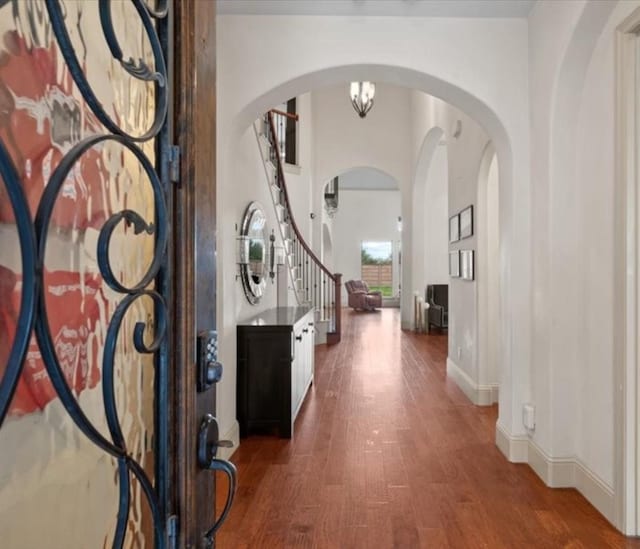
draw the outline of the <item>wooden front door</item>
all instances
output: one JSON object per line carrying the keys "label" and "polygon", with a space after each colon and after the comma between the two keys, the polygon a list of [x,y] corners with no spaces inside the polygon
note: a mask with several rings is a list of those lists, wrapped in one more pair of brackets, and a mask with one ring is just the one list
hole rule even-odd
{"label": "wooden front door", "polygon": [[[196,353],[213,339],[196,337],[215,328],[215,215],[215,69],[213,33],[214,2],[127,1],[0,0],[0,369],[0,526],[3,547],[93,548],[102,547],[212,547],[215,499],[213,468],[233,477],[233,467],[215,459],[215,378],[219,373],[213,357]],[[210,377],[198,386],[198,364],[205,361]],[[202,122],[213,120],[211,127],[192,123],[194,109]],[[206,160],[199,155],[199,140],[208,146]],[[204,434],[198,456],[200,426]]]}
{"label": "wooden front door", "polygon": [[[216,327],[216,107],[215,2],[207,0],[178,0],[176,7],[176,75],[175,132],[181,153],[181,188],[178,192],[175,227],[184,248],[176,252],[176,273],[178,320],[178,362],[187,366],[177,376],[177,412],[183,414],[178,419],[178,470],[181,530],[186,547],[209,547],[213,545],[213,535],[226,516],[235,488],[235,468],[228,462],[212,458],[217,446],[218,428],[215,419],[215,385],[206,386],[206,372],[196,366],[206,348],[206,335]],[[216,518],[215,471],[227,477],[227,501],[218,503],[218,514]],[[209,369],[210,374],[214,379],[220,372]],[[204,444],[210,451],[205,453]]]}

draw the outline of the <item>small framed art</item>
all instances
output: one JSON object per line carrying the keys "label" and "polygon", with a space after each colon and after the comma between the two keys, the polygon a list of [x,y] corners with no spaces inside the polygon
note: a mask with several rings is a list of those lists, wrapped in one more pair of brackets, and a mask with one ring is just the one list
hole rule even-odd
{"label": "small framed art", "polygon": [[460,218],[459,214],[456,215],[449,218],[449,242],[452,243],[460,240]]}
{"label": "small framed art", "polygon": [[459,250],[454,250],[449,252],[449,273],[450,277],[456,278],[460,278],[460,254]]}
{"label": "small framed art", "polygon": [[471,205],[466,208],[460,212],[459,217],[460,217],[459,226],[459,233],[460,239],[464,239],[472,236],[474,228],[473,227],[473,205]]}
{"label": "small framed art", "polygon": [[461,250],[460,253],[460,267],[461,275],[462,279],[471,281],[474,280],[474,250]]}

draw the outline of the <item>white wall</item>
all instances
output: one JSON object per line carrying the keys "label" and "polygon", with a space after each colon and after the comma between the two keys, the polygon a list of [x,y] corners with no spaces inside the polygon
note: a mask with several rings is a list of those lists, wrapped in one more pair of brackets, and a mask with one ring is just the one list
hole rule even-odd
{"label": "white wall", "polygon": [[[499,178],[497,158],[494,153],[490,166],[487,183],[486,212],[486,233],[487,245],[485,258],[486,264],[486,285],[487,289],[486,316],[485,321],[478,324],[486,326],[487,332],[487,359],[486,368],[479,367],[479,382],[486,385],[499,384],[500,379],[499,362],[499,336],[497,328],[499,321],[499,304],[500,286],[498,266],[499,262]],[[479,260],[484,252],[479,249]],[[479,316],[486,313],[483,311],[479,311]],[[486,372],[486,376],[483,380],[483,372]]]}
{"label": "white wall", "polygon": [[[449,137],[447,146],[448,158],[449,190],[448,205],[450,217],[471,205],[477,212],[478,173],[484,151],[489,139],[485,131],[467,116],[456,109],[449,107],[447,127],[452,128],[458,119],[461,123],[462,131],[458,138]],[[449,358],[477,384],[479,380],[477,346],[477,280],[469,281],[458,278],[449,278]],[[477,226],[474,226],[474,234],[470,237],[448,245],[450,250],[477,250],[478,237]]]}
{"label": "white wall", "polygon": [[478,178],[478,197],[474,220],[477,232],[476,270],[478,309],[477,321],[478,371],[478,385],[492,388],[492,398],[483,401],[488,404],[495,402],[495,389],[499,386],[500,376],[498,352],[499,352],[499,334],[497,328],[499,321],[499,213],[499,176],[497,159],[492,143],[488,143],[483,153]]}
{"label": "white wall", "polygon": [[[429,284],[448,284],[448,270],[448,163],[446,142],[441,141],[434,152],[425,184],[424,191],[424,200],[422,204],[424,215],[424,228],[422,246],[420,246],[424,251],[424,274],[422,288]],[[421,240],[416,233],[416,240],[419,245]],[[417,215],[415,219],[417,225],[418,220]]]}
{"label": "white wall", "polygon": [[614,151],[615,29],[640,3],[635,1],[618,2],[538,2],[530,15],[530,67],[532,179],[533,289],[533,333],[531,383],[531,400],[536,406],[536,430],[530,434],[535,444],[550,457],[574,459],[587,470],[599,488],[588,496],[606,516],[620,525],[619,518],[614,516],[614,490],[620,471],[615,472],[614,415],[615,324],[622,311],[614,311],[615,272],[625,266],[615,264],[614,221],[624,212],[616,212],[614,206],[615,178]]}
{"label": "white wall", "polygon": [[[401,196],[398,190],[345,190],[340,192],[340,205],[333,221],[333,258],[335,270],[343,274],[343,281],[354,279],[361,279],[361,246],[363,241],[391,241],[394,246],[394,252],[397,252],[397,244],[400,239],[401,235],[397,227],[397,218],[400,214],[401,208]],[[343,290],[343,305],[347,304],[347,293]],[[397,253],[394,253],[394,263],[397,262]]]}
{"label": "white wall", "polygon": [[[449,284],[449,357],[476,385],[480,383],[477,347],[477,282],[448,277],[448,250],[460,249],[477,251],[477,227],[471,237],[450,245],[448,241],[448,218],[470,205],[477,209],[478,173],[486,146],[490,139],[485,130],[467,115],[441,100],[415,91],[411,99],[413,112],[412,143],[415,161],[413,194],[415,223],[413,227],[414,235],[413,250],[418,261],[426,260],[432,249],[441,261],[437,275],[442,282]],[[414,264],[413,292],[424,293],[425,283],[433,282],[425,278],[430,272],[425,264],[424,272]],[[428,196],[434,197],[426,205],[427,222],[421,218],[422,205]],[[451,134],[459,120],[462,130],[457,139]],[[442,179],[443,171],[446,175],[444,189]],[[438,243],[436,249],[431,244],[432,240]],[[446,209],[436,206],[444,203]]]}
{"label": "white wall", "polygon": [[348,95],[348,85],[346,84],[323,89],[313,92],[314,127],[313,142],[315,163],[314,180],[316,187],[316,194],[320,195],[324,185],[334,177],[351,169],[369,167],[386,173],[396,181],[400,190],[409,186],[410,170],[410,136],[407,130],[410,124],[410,90],[400,87],[381,84],[376,85],[375,105],[363,120],[359,117],[351,105]]}

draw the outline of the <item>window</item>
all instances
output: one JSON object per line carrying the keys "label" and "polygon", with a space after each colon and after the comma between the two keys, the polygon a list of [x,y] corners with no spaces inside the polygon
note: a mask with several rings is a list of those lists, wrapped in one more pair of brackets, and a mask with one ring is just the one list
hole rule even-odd
{"label": "window", "polygon": [[297,165],[297,127],[298,121],[297,112],[296,97],[285,102],[276,107],[279,113],[275,118],[276,130],[281,158],[285,164]]}
{"label": "window", "polygon": [[373,291],[380,291],[384,297],[392,297],[393,291],[392,241],[386,241],[378,242],[370,241],[363,241],[361,249],[361,278],[369,287]]}
{"label": "window", "polygon": [[[297,165],[297,120],[293,118],[288,117],[286,121],[285,140],[285,163],[290,164]],[[297,114],[296,97],[287,101],[286,108],[286,113],[295,115]]]}

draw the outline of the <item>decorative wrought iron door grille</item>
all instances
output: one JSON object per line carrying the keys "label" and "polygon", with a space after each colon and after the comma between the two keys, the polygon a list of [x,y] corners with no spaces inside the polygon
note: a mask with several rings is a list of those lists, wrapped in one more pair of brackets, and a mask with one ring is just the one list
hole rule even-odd
{"label": "decorative wrought iron door grille", "polygon": [[169,1],[0,0],[0,527],[3,548],[165,547],[167,543],[168,459],[168,328],[169,312],[167,248],[170,242],[169,185],[167,174],[169,78],[165,54],[169,30]]}

